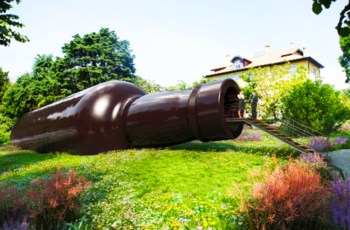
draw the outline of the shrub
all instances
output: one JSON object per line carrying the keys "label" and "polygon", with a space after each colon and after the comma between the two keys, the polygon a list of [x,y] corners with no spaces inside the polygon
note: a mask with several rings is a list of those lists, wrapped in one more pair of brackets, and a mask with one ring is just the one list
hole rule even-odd
{"label": "shrub", "polygon": [[0,115],[0,144],[9,144],[10,142],[10,136],[11,130],[13,126],[14,123],[11,118],[5,117],[1,114]]}
{"label": "shrub", "polygon": [[245,142],[249,141],[253,141],[262,140],[262,134],[255,133],[251,134],[247,133],[248,132],[244,132],[236,139],[234,140],[236,141]]}
{"label": "shrub", "polygon": [[345,137],[337,137],[333,139],[324,137],[314,137],[316,138],[311,138],[309,144],[308,142],[307,147],[315,150],[318,152],[322,152],[325,148],[330,149],[332,149],[336,147],[336,150],[340,146],[347,147],[345,146],[347,143],[347,138]]}
{"label": "shrub", "polygon": [[332,148],[334,147],[334,143],[329,139],[328,139],[325,137],[315,137],[310,139],[310,143],[307,146],[308,148],[316,150],[317,152],[321,152],[326,148]]}
{"label": "shrub", "polygon": [[346,131],[350,131],[350,124],[345,124],[339,128],[339,130]]}
{"label": "shrub", "polygon": [[276,166],[272,173],[266,173],[259,177],[263,179],[257,180],[260,174],[254,175],[252,179],[256,181],[252,191],[252,199],[248,200],[243,199],[242,208],[248,212],[249,220],[251,228],[262,229],[323,229],[326,223],[328,200],[330,193],[329,187],[321,182],[320,176],[312,165],[304,163],[300,161],[294,162],[289,161],[288,165],[282,166]]}
{"label": "shrub", "polygon": [[247,126],[249,125],[244,124],[243,129],[252,129],[252,126]]}
{"label": "shrub", "polygon": [[332,184],[332,190],[333,196],[331,202],[331,213],[332,211],[331,219],[330,223],[334,228],[339,229],[339,227],[342,229],[349,229],[350,227],[350,179],[348,176],[343,182],[339,175],[337,176]]}
{"label": "shrub", "polygon": [[59,167],[56,174],[51,171],[51,176],[45,180],[40,179],[31,183],[29,191],[22,194],[20,194],[16,186],[11,184],[6,183],[0,184],[0,230],[15,229],[21,229],[25,230],[34,229],[64,229],[64,222],[74,221],[79,209],[79,200],[82,195],[82,191],[90,185],[90,182],[86,182],[85,178],[81,177],[77,177],[75,170],[71,169],[69,173],[63,174],[61,172]]}
{"label": "shrub", "polygon": [[32,200],[32,205],[30,213],[30,216],[35,222],[37,229],[45,229],[58,228],[62,227],[64,222],[70,222],[74,221],[79,209],[79,200],[82,195],[83,189],[88,187],[91,183],[86,181],[82,176],[78,178],[74,169],[72,169],[66,174],[62,174],[59,167],[56,174],[51,173],[51,177],[44,181],[40,179],[33,182],[27,195],[30,200]]}
{"label": "shrub", "polygon": [[308,126],[309,126],[318,131],[325,133],[330,133],[335,131],[342,126],[349,117],[349,109],[346,104],[344,99],[330,84],[323,84],[320,82],[313,82],[309,79],[303,83],[299,84],[293,86],[292,90],[281,99],[283,106],[282,111],[283,115],[303,123]]}
{"label": "shrub", "polygon": [[24,217],[22,221],[16,220],[18,221],[15,221],[11,219],[9,221],[5,222],[2,229],[0,228],[2,230],[35,230],[35,226],[30,226],[30,224],[27,217]]}
{"label": "shrub", "polygon": [[307,154],[304,154],[300,155],[299,159],[304,162],[310,163],[312,164],[316,164],[323,163],[323,156],[318,154],[315,152],[312,154],[310,153],[306,155]]}
{"label": "shrub", "polygon": [[8,183],[3,183],[1,184],[0,185],[0,230],[3,225],[5,229],[7,229],[5,227],[13,225],[15,222],[22,221],[24,217],[24,212],[25,206],[17,188],[17,187],[12,184]]}
{"label": "shrub", "polygon": [[347,140],[347,138],[345,137],[338,137],[334,139],[334,140],[336,144],[346,144]]}

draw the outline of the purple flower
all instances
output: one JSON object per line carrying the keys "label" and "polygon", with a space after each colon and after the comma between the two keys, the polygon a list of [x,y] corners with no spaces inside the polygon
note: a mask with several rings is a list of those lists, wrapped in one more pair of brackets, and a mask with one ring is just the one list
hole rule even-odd
{"label": "purple flower", "polygon": [[258,140],[262,140],[262,134],[257,133],[253,133],[252,136],[252,141]]}
{"label": "purple flower", "polygon": [[310,153],[306,155],[304,154],[300,155],[299,160],[313,164],[318,164],[319,162],[323,162],[323,156],[318,154],[315,152],[312,154]]}
{"label": "purple flower", "polygon": [[236,139],[236,141],[245,142],[251,141],[262,140],[262,134],[256,133],[254,133],[250,135],[249,133],[245,132],[244,132],[239,136],[240,137]]}
{"label": "purple flower", "polygon": [[345,144],[347,142],[347,138],[345,137],[338,137],[333,140],[338,144]]}
{"label": "purple flower", "polygon": [[332,148],[334,147],[334,143],[330,140],[325,137],[315,137],[310,139],[310,143],[307,146],[308,148],[316,150],[317,152],[321,152],[326,148]]}
{"label": "purple flower", "polygon": [[22,221],[18,220],[11,219],[4,223],[4,226],[3,224],[2,229],[0,225],[0,229],[5,230],[11,230],[15,229],[22,230],[34,230],[36,226],[30,227],[29,226],[28,218],[26,217],[24,217]]}
{"label": "purple flower", "polygon": [[350,229],[350,180],[348,176],[345,180],[346,181],[342,181],[341,177],[339,175],[335,177],[334,182],[332,182],[332,188],[333,196],[331,201],[332,223],[334,225],[339,226],[339,224],[341,228],[345,228]]}

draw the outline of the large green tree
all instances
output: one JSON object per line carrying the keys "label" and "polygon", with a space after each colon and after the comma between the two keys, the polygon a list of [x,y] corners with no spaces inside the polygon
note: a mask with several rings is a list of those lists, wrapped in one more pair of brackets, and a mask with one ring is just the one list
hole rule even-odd
{"label": "large green tree", "polygon": [[2,99],[5,93],[10,86],[11,85],[10,81],[8,77],[8,72],[4,72],[1,67],[0,70],[0,105],[2,100]]}
{"label": "large green tree", "polygon": [[52,69],[54,62],[52,55],[38,55],[36,59],[34,64],[32,73],[27,73],[18,78],[15,84],[12,85],[6,92],[3,98],[3,102],[1,110],[3,115],[15,120],[19,118],[25,114],[33,110],[55,101],[65,96],[59,94],[60,90],[59,90],[57,81],[54,77],[54,73]]}
{"label": "large green tree", "polygon": [[[278,66],[259,68],[251,68],[245,73],[240,76],[247,84],[242,89],[244,92],[250,94],[254,90],[260,98],[258,109],[258,113],[265,119],[274,118],[277,122],[278,115],[280,115],[281,103],[281,98],[295,85],[306,80],[308,76],[308,70],[303,66],[301,65],[297,67],[296,72],[291,71],[287,68]],[[251,98],[251,95],[245,95],[249,98]]]}
{"label": "large green tree", "polygon": [[47,55],[37,55],[33,68],[33,71],[31,76],[32,80],[32,84],[35,85],[35,88],[39,88],[40,93],[36,100],[38,102],[36,107],[42,107],[46,105],[56,101],[64,97],[66,95],[62,95],[60,90],[58,81],[55,77],[54,67],[55,63],[53,56],[51,54]]}
{"label": "large green tree", "polygon": [[[12,29],[12,27],[21,28],[25,25],[17,21],[19,18],[17,15],[5,13],[13,7],[11,6],[13,5],[9,4],[15,0],[1,0],[0,3],[0,45],[7,46],[9,46],[11,41],[13,38],[17,41],[22,42],[26,42],[30,40],[25,36]],[[16,0],[16,3],[19,4],[21,0]]]}
{"label": "large green tree", "polygon": [[3,98],[1,111],[4,116],[15,120],[19,118],[26,113],[32,110],[37,108],[38,101],[36,100],[37,96],[34,92],[37,91],[35,86],[35,82],[32,81],[32,77],[28,72],[18,78],[15,84],[12,85],[6,92]]}
{"label": "large green tree", "polygon": [[[341,37],[349,36],[350,34],[350,27],[349,29],[350,23],[350,2],[348,2],[348,3],[341,12],[340,14],[340,18],[336,27],[336,29]],[[314,13],[318,15],[319,14],[323,11],[323,7],[327,9],[331,7],[332,2],[336,2],[336,0],[313,0],[313,2],[312,9]]]}
{"label": "large green tree", "polygon": [[120,40],[115,33],[107,28],[101,28],[98,34],[94,32],[83,36],[77,35],[73,36],[74,39],[68,43],[64,44],[62,50],[65,55],[64,58],[57,58],[55,65],[56,78],[60,84],[62,94],[69,95],[106,81],[115,80],[127,81],[136,83],[137,79],[135,75],[135,69],[133,61],[134,57],[129,48],[129,42],[125,40]]}
{"label": "large green tree", "polygon": [[309,79],[301,84],[295,84],[292,88],[282,99],[283,106],[282,111],[283,115],[303,123],[321,132],[329,133],[339,128],[350,116],[350,111],[348,103],[345,101],[347,98],[328,84],[323,84],[319,81],[313,82]]}
{"label": "large green tree", "polygon": [[106,28],[102,28],[99,33],[93,33],[82,36],[75,35],[73,40],[63,45],[64,58],[56,57],[56,61],[52,55],[37,55],[32,72],[22,75],[13,86],[8,89],[3,99],[3,104],[1,108],[3,115],[11,118],[15,120],[27,113],[33,110],[44,106],[72,94],[106,81],[115,80],[128,81],[136,84],[143,88],[150,93],[157,92],[163,90],[161,86],[152,82],[143,79],[134,75],[135,70],[133,60],[134,57],[129,49],[129,43],[126,41],[119,40],[115,33]]}
{"label": "large green tree", "polygon": [[350,81],[350,36],[345,36],[347,37],[341,37],[340,40],[340,46],[343,53],[343,55],[339,57],[339,61],[340,65],[344,68],[344,72],[346,73],[346,78],[345,83],[349,83]]}

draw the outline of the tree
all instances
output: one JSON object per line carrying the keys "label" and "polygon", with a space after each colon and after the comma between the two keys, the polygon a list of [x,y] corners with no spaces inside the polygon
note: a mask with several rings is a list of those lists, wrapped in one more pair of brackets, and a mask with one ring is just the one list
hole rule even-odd
{"label": "tree", "polygon": [[82,37],[78,34],[73,36],[74,39],[68,43],[64,44],[62,50],[65,55],[64,58],[57,58],[55,65],[56,78],[58,81],[62,89],[60,93],[67,96],[106,81],[115,80],[128,81],[134,83],[136,83],[135,69],[133,61],[134,57],[129,49],[129,42],[125,40],[120,40],[115,33],[107,28],[101,28],[99,33],[93,33],[85,35]]}
{"label": "tree", "polygon": [[52,76],[54,75],[53,70],[54,63],[53,56],[52,54],[46,55],[39,55],[39,53],[35,59],[35,62],[33,68],[33,72],[34,76],[38,77],[38,78],[46,76]]}
{"label": "tree", "polygon": [[282,98],[282,102],[283,106],[282,111],[283,115],[293,119],[324,133],[330,133],[336,130],[348,119],[349,119],[350,109],[346,102],[344,97],[329,84],[323,84],[319,81],[313,82],[309,79],[301,84],[297,84],[293,86],[291,91]]}
{"label": "tree", "polygon": [[33,94],[33,86],[31,74],[27,73],[18,78],[15,84],[12,85],[6,92],[3,98],[1,111],[4,116],[15,120],[19,118],[28,112],[36,108],[37,108],[37,104],[35,98]]}
{"label": "tree", "polygon": [[39,108],[56,101],[65,97],[65,95],[62,95],[59,87],[59,83],[55,76],[54,68],[55,62],[52,54],[47,55],[37,55],[33,68],[32,76],[32,82],[35,86],[35,88],[39,88],[39,95],[36,99],[37,105],[34,105]]}
{"label": "tree", "polygon": [[8,72],[4,72],[1,67],[0,70],[0,105],[2,100],[2,99],[5,93],[10,86],[11,85],[10,81],[8,77]]}
{"label": "tree", "polygon": [[260,99],[258,110],[259,114],[263,116],[266,119],[272,117],[277,121],[278,116],[280,112],[281,105],[280,100],[286,92],[290,91],[293,86],[302,82],[306,80],[308,76],[308,72],[306,68],[300,65],[297,68],[296,72],[290,72],[288,68],[284,68],[279,66],[268,67],[262,68],[252,68],[245,73],[240,76],[247,84],[247,87],[242,88],[244,91],[250,93],[255,90]]}
{"label": "tree", "polygon": [[160,85],[155,83],[154,81],[142,79],[143,78],[136,76],[137,79],[135,84],[144,90],[148,93],[153,93],[160,92],[165,90],[165,88]]}
{"label": "tree", "polygon": [[3,115],[15,120],[18,119],[25,114],[33,110],[58,100],[64,97],[64,95],[59,94],[60,92],[57,81],[54,77],[54,73],[52,69],[54,63],[52,55],[38,55],[35,61],[33,68],[33,73],[27,73],[18,78],[15,84],[10,87],[6,92],[3,98],[3,102],[1,110]]}
{"label": "tree", "polygon": [[343,94],[347,96],[349,99],[350,101],[350,88],[342,90]]}
{"label": "tree", "polygon": [[[28,38],[13,30],[12,29],[11,27],[15,27],[20,28],[24,27],[24,24],[18,22],[19,17],[16,15],[10,14],[6,14],[7,11],[12,8],[11,4],[9,4],[15,0],[2,0],[0,3],[0,45],[6,46],[10,46],[11,39],[15,38],[14,39],[19,42],[24,42],[22,43],[29,41],[29,39]],[[19,4],[21,0],[16,0],[16,3]]]}
{"label": "tree", "polygon": [[345,36],[347,37],[341,37],[340,40],[340,46],[343,53],[343,55],[339,57],[339,61],[340,65],[344,68],[344,72],[346,73],[346,78],[345,83],[349,83],[350,81],[350,36]]}
{"label": "tree", "polygon": [[202,78],[200,81],[196,81],[191,84],[193,85],[187,85],[186,82],[182,81],[183,80],[178,81],[177,85],[175,86],[171,86],[166,88],[166,91],[183,90],[189,90],[193,89],[196,85],[201,84],[205,84],[214,81],[216,81],[216,79],[212,79],[203,77]]}
{"label": "tree", "polygon": [[[350,20],[349,22],[350,16],[350,2],[349,2],[340,13],[340,18],[336,27],[336,29],[341,37],[349,36],[350,34],[350,30],[349,25],[350,27]],[[336,0],[313,0],[313,2],[312,9],[314,13],[318,15],[319,14],[322,12],[324,6],[326,9],[330,8],[332,2],[336,2]]]}

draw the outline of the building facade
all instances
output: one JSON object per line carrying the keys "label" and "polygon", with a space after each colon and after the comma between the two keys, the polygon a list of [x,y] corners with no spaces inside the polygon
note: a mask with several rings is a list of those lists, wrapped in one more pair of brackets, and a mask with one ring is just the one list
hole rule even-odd
{"label": "building facade", "polygon": [[295,46],[291,42],[291,48],[283,50],[274,52],[270,52],[270,47],[271,46],[267,45],[264,52],[257,53],[254,57],[247,58],[240,56],[235,56],[231,58],[228,54],[226,57],[226,61],[223,63],[212,69],[211,68],[212,73],[204,77],[209,78],[218,79],[231,78],[239,83],[238,84],[243,86],[245,84],[239,76],[251,68],[260,68],[268,67],[272,69],[273,66],[279,66],[287,68],[292,72],[297,70],[297,66],[301,65],[305,66],[310,73],[310,78],[314,80],[320,79],[320,69],[325,67],[311,57],[307,55],[306,48],[301,49],[293,47]]}

